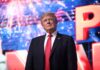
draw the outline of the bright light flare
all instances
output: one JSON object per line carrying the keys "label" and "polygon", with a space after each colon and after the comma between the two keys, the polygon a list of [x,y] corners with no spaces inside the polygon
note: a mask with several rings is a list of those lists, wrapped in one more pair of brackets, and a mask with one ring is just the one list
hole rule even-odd
{"label": "bright light flare", "polygon": [[24,10],[24,6],[18,1],[14,1],[10,2],[7,6],[7,14],[8,18],[10,16],[18,16],[18,15],[23,13]]}

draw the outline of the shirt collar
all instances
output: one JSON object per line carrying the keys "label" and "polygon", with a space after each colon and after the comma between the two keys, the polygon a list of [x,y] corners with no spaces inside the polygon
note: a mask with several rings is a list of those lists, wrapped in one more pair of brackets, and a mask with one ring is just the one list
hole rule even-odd
{"label": "shirt collar", "polygon": [[[56,36],[57,35],[57,31],[56,31],[52,33],[52,36]],[[46,33],[46,38],[49,34],[50,33]]]}

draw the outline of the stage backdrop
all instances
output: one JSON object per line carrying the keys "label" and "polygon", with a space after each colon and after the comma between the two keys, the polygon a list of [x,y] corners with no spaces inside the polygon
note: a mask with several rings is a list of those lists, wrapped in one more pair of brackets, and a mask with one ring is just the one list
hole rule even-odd
{"label": "stage backdrop", "polygon": [[[92,67],[95,70],[96,70],[97,67],[94,65],[98,64],[97,65],[99,68],[98,63],[95,62],[94,62],[95,64],[93,64],[93,60],[98,62],[97,59],[99,57],[95,58],[92,56],[98,56],[94,54],[96,53],[97,55],[100,49],[100,12],[100,1],[98,0],[0,0],[0,47],[2,52],[6,54],[3,56],[7,57],[7,62],[11,62],[8,59],[10,53],[11,52],[13,51],[26,50],[26,52],[29,48],[30,43],[32,38],[45,34],[45,32],[40,23],[40,18],[43,13],[50,11],[50,12],[54,12],[57,17],[58,23],[57,29],[59,33],[60,33],[72,36],[74,38],[76,45],[76,49],[79,61],[83,61],[83,63],[83,65],[79,65],[82,64],[81,62],[77,62],[80,63],[78,64],[80,68],[79,70],[91,70]],[[10,64],[8,63],[7,67],[10,67]],[[22,58],[25,57],[26,59],[26,53]],[[83,60],[79,58],[82,57],[84,60]],[[95,50],[98,50],[98,52],[95,52]],[[12,53],[15,55],[16,52]],[[84,67],[84,62],[86,65]],[[9,51],[11,51],[10,52],[6,52]],[[84,61],[85,60],[86,60],[85,62]],[[9,70],[11,70],[10,68]],[[80,51],[81,50],[83,51]],[[25,64],[24,65],[25,67]]]}

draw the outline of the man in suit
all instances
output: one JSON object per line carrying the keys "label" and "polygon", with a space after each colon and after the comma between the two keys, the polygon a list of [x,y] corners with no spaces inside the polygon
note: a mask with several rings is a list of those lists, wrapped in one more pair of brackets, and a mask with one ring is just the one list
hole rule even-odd
{"label": "man in suit", "polygon": [[[46,14],[45,12],[41,18],[41,23],[43,27],[46,31],[46,34],[42,36],[37,37],[33,39],[32,39],[29,50],[27,58],[25,70],[77,70],[77,59],[75,46],[74,41],[72,38],[72,37],[58,33],[56,30],[57,24],[57,19],[54,13],[48,12]],[[47,44],[49,38],[49,46]],[[48,50],[47,45],[49,48]]]}

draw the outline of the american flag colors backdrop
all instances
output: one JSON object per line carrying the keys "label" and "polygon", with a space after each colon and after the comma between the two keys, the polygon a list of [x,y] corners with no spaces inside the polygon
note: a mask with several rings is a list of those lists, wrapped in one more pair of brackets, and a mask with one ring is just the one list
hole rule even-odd
{"label": "american flag colors backdrop", "polygon": [[[10,70],[14,70],[14,69],[19,70],[24,70],[26,55],[27,55],[27,51],[29,47],[31,40],[31,39],[44,34],[45,32],[40,23],[40,16],[44,13],[49,11],[54,12],[57,17],[58,22],[59,20],[57,27],[58,32],[64,34],[69,35],[73,37],[75,41],[77,46],[76,49],[78,57],[78,65],[79,70],[91,70],[91,69],[95,70],[100,69],[100,63],[97,56],[100,54],[98,53],[100,49],[100,12],[100,1],[98,0],[0,0],[0,54],[4,53],[2,54],[4,55],[0,55],[0,70],[2,70],[2,67],[6,68],[4,70],[8,69]],[[21,51],[22,54],[23,52],[23,56],[17,52]],[[13,65],[12,67],[14,61],[16,64],[15,63],[15,68]],[[5,67],[3,64],[4,62],[6,65]],[[21,66],[19,69],[17,65]],[[16,62],[17,61],[19,61],[19,63]],[[97,51],[97,52],[94,51],[98,50]],[[99,54],[98,55],[94,55],[97,54]],[[11,59],[13,60],[8,60]],[[13,68],[10,68],[11,67]]]}

